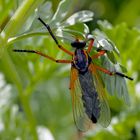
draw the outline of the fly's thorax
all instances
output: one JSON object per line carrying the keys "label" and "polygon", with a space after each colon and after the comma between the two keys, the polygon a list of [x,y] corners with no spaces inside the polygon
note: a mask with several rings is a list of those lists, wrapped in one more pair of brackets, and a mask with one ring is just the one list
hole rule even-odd
{"label": "fly's thorax", "polygon": [[86,51],[82,49],[76,49],[73,57],[73,64],[75,67],[79,72],[86,72],[88,70],[89,62],[89,57]]}
{"label": "fly's thorax", "polygon": [[76,41],[71,42],[71,46],[74,48],[78,49],[82,49],[86,46],[86,42],[82,40],[81,41],[78,39],[74,40]]}

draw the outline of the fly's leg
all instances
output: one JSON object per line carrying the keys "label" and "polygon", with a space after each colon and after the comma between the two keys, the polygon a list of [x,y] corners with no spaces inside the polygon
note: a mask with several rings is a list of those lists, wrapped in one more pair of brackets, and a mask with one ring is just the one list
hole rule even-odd
{"label": "fly's leg", "polygon": [[93,46],[94,40],[95,39],[91,38],[90,41],[87,52],[90,53]]}
{"label": "fly's leg", "polygon": [[104,55],[106,52],[106,50],[100,50],[98,53],[90,57],[93,59],[95,59],[99,57],[100,56]]}
{"label": "fly's leg", "polygon": [[17,52],[21,52],[25,53],[23,52],[28,53],[32,53],[37,54],[46,58],[57,63],[70,63],[73,61],[71,60],[58,60],[41,52],[40,51],[30,50],[21,50],[15,49],[12,51]]}
{"label": "fly's leg", "polygon": [[132,80],[134,79],[122,73],[118,72],[112,72],[104,68],[100,67],[96,65],[94,65],[95,68],[111,76],[116,75],[127,78],[127,79]]}
{"label": "fly's leg", "polygon": [[38,19],[47,29],[53,39],[54,40],[58,47],[59,48],[66,53],[72,56],[73,54],[73,52],[71,52],[63,47],[63,46],[60,45],[56,37],[53,33],[49,25],[47,24],[39,17]]}

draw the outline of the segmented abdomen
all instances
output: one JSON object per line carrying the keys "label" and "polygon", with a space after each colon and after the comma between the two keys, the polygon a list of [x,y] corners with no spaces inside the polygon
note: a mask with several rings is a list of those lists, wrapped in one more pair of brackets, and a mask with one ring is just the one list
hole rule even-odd
{"label": "segmented abdomen", "polygon": [[96,123],[100,115],[100,104],[98,96],[98,94],[94,85],[92,74],[88,71],[87,72],[83,74],[81,73],[79,73],[79,80],[81,87],[82,91],[82,95],[83,105],[85,109],[85,111],[87,115],[92,121],[94,123]]}

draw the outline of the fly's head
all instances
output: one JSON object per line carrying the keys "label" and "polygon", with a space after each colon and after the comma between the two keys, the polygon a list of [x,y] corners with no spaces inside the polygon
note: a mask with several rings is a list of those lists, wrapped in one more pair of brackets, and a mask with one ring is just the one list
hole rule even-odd
{"label": "fly's head", "polygon": [[86,42],[85,41],[76,39],[75,41],[71,42],[71,46],[74,48],[78,49],[82,49],[86,46]]}

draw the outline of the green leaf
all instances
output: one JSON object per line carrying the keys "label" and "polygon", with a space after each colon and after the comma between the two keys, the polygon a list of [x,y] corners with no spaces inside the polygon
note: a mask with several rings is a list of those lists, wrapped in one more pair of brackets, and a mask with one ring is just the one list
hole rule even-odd
{"label": "green leaf", "polygon": [[50,19],[51,17],[52,15],[53,17],[52,12],[53,14],[52,9],[52,2],[48,1],[46,1],[46,2],[39,6],[35,11],[36,16],[39,17],[43,18],[43,20],[47,20],[46,21]]}
{"label": "green leaf", "polygon": [[94,34],[92,35],[96,37],[94,38],[98,40],[96,41],[100,43],[98,44],[102,47],[104,47],[102,48],[109,51],[113,51],[118,55],[119,55],[119,51],[112,41],[108,38],[106,34],[98,29],[95,29],[92,33]]}
{"label": "green leaf", "polygon": [[[104,77],[104,82],[106,86],[106,88],[109,94],[111,95],[115,95],[115,76],[111,76],[107,74],[104,74],[103,72],[102,76]],[[111,71],[115,71],[115,69],[114,65],[110,62],[108,58],[104,56],[103,58],[102,56],[102,66],[108,70]]]}
{"label": "green leaf", "polygon": [[110,44],[112,47],[114,52],[119,56],[120,56],[120,53],[118,49],[114,43],[109,39],[107,39]]}
{"label": "green leaf", "polygon": [[[118,76],[116,76],[116,94],[118,98],[122,98],[128,106],[129,104],[130,106],[130,101],[128,91],[126,84],[125,78]],[[120,71],[120,66],[119,65],[115,65],[116,72],[117,71],[121,72]]]}
{"label": "green leaf", "polygon": [[40,17],[45,21],[49,21],[51,19],[52,13],[52,3],[48,1],[47,2],[42,5],[41,5],[35,10],[35,14],[31,25],[28,31],[26,32],[33,32],[34,30],[37,31],[37,30],[40,31],[42,27],[42,23],[41,25],[37,18]]}
{"label": "green leaf", "polygon": [[120,67],[123,73],[126,73],[127,71],[127,70],[123,65],[119,64]]}
{"label": "green leaf", "polygon": [[3,28],[2,26],[3,22],[5,22],[6,19],[12,10],[13,6],[14,8],[15,1],[8,0],[6,1],[1,2],[0,0],[0,7],[1,5],[0,12],[0,18],[1,16],[0,23],[0,27]]}
{"label": "green leaf", "polygon": [[101,30],[108,29],[109,30],[113,28],[111,23],[110,23],[106,20],[101,21],[103,20],[98,20],[97,23],[101,29]]}
{"label": "green leaf", "polygon": [[113,51],[112,45],[107,41],[107,37],[104,33],[97,29],[96,29],[93,31],[93,35],[97,42],[97,44],[98,46],[96,47],[100,47],[104,50]]}
{"label": "green leaf", "polygon": [[60,26],[60,24],[64,19],[67,15],[69,11],[70,10],[67,10],[72,8],[73,1],[71,0],[64,0],[60,1],[60,2],[56,11],[50,23],[51,27],[55,26],[59,27],[57,26]]}
{"label": "green leaf", "polygon": [[76,23],[87,22],[93,20],[94,13],[90,11],[86,10],[85,10],[83,11],[82,11],[75,13],[71,16],[65,21],[60,25],[63,27],[64,27],[76,24]]}
{"label": "green leaf", "polygon": [[[106,74],[103,74],[104,82],[106,86],[107,90],[110,95],[114,95],[116,94],[119,99],[123,99],[127,105],[130,105],[130,101],[128,92],[125,80],[126,79],[116,75],[111,76]],[[102,62],[103,67],[107,69],[112,72],[116,71],[121,72],[121,70],[119,66],[119,64],[112,65],[114,64],[112,63],[111,63],[107,57],[103,57],[103,64]]]}
{"label": "green leaf", "polygon": [[[49,24],[52,30],[56,30],[52,32],[57,35],[55,36],[64,37],[67,39],[70,38],[70,40],[74,40],[72,39],[74,38],[69,36],[75,34],[78,36],[80,35],[81,37],[85,36],[83,35],[90,32],[89,31],[88,27],[84,24],[82,23],[91,20],[92,20],[93,14],[93,12],[89,11],[84,11],[78,12],[74,14],[69,18],[65,21],[64,22],[65,15],[67,12],[66,8],[64,8],[62,11],[61,7],[65,7],[67,5],[69,5],[70,1],[68,0],[64,0],[62,1],[61,1],[55,14],[54,15],[52,20],[51,21],[49,20],[52,14],[51,9],[51,4],[52,3],[48,2],[42,6],[40,6],[36,12],[36,16],[34,16],[34,19],[30,28],[30,29],[19,35],[11,38],[8,41],[9,44],[24,38],[30,37],[38,35],[44,35],[48,34],[46,27],[45,27],[38,21],[37,17],[39,16],[41,17],[46,14],[47,15],[49,15],[43,20],[46,21],[46,24],[48,20],[49,22]],[[69,33],[62,33],[62,31],[66,32],[67,31]],[[77,24],[75,27],[73,26],[76,24]],[[63,13],[65,10],[65,14]],[[64,35],[68,34],[67,35],[67,36]],[[70,29],[67,28],[69,27]],[[58,32],[58,36],[57,34]],[[61,14],[63,15],[60,15]],[[75,22],[72,22],[73,21]]]}
{"label": "green leaf", "polygon": [[112,47],[106,39],[98,37],[95,38],[97,39],[100,46],[105,50],[109,51],[113,51],[113,48]]}
{"label": "green leaf", "polygon": [[108,50],[107,55],[109,59],[110,59],[112,63],[116,64],[117,62],[116,58],[115,57],[113,52],[109,52]]}
{"label": "green leaf", "polygon": [[[72,38],[74,39],[70,41],[72,41],[76,39],[74,38],[79,38],[84,40],[86,37],[85,38],[86,34],[90,33],[89,32],[89,29],[87,25],[82,23],[78,23],[72,26],[70,26],[67,28],[62,29],[63,32],[65,33],[69,33],[70,34],[70,38]],[[64,38],[67,36],[63,36]]]}

